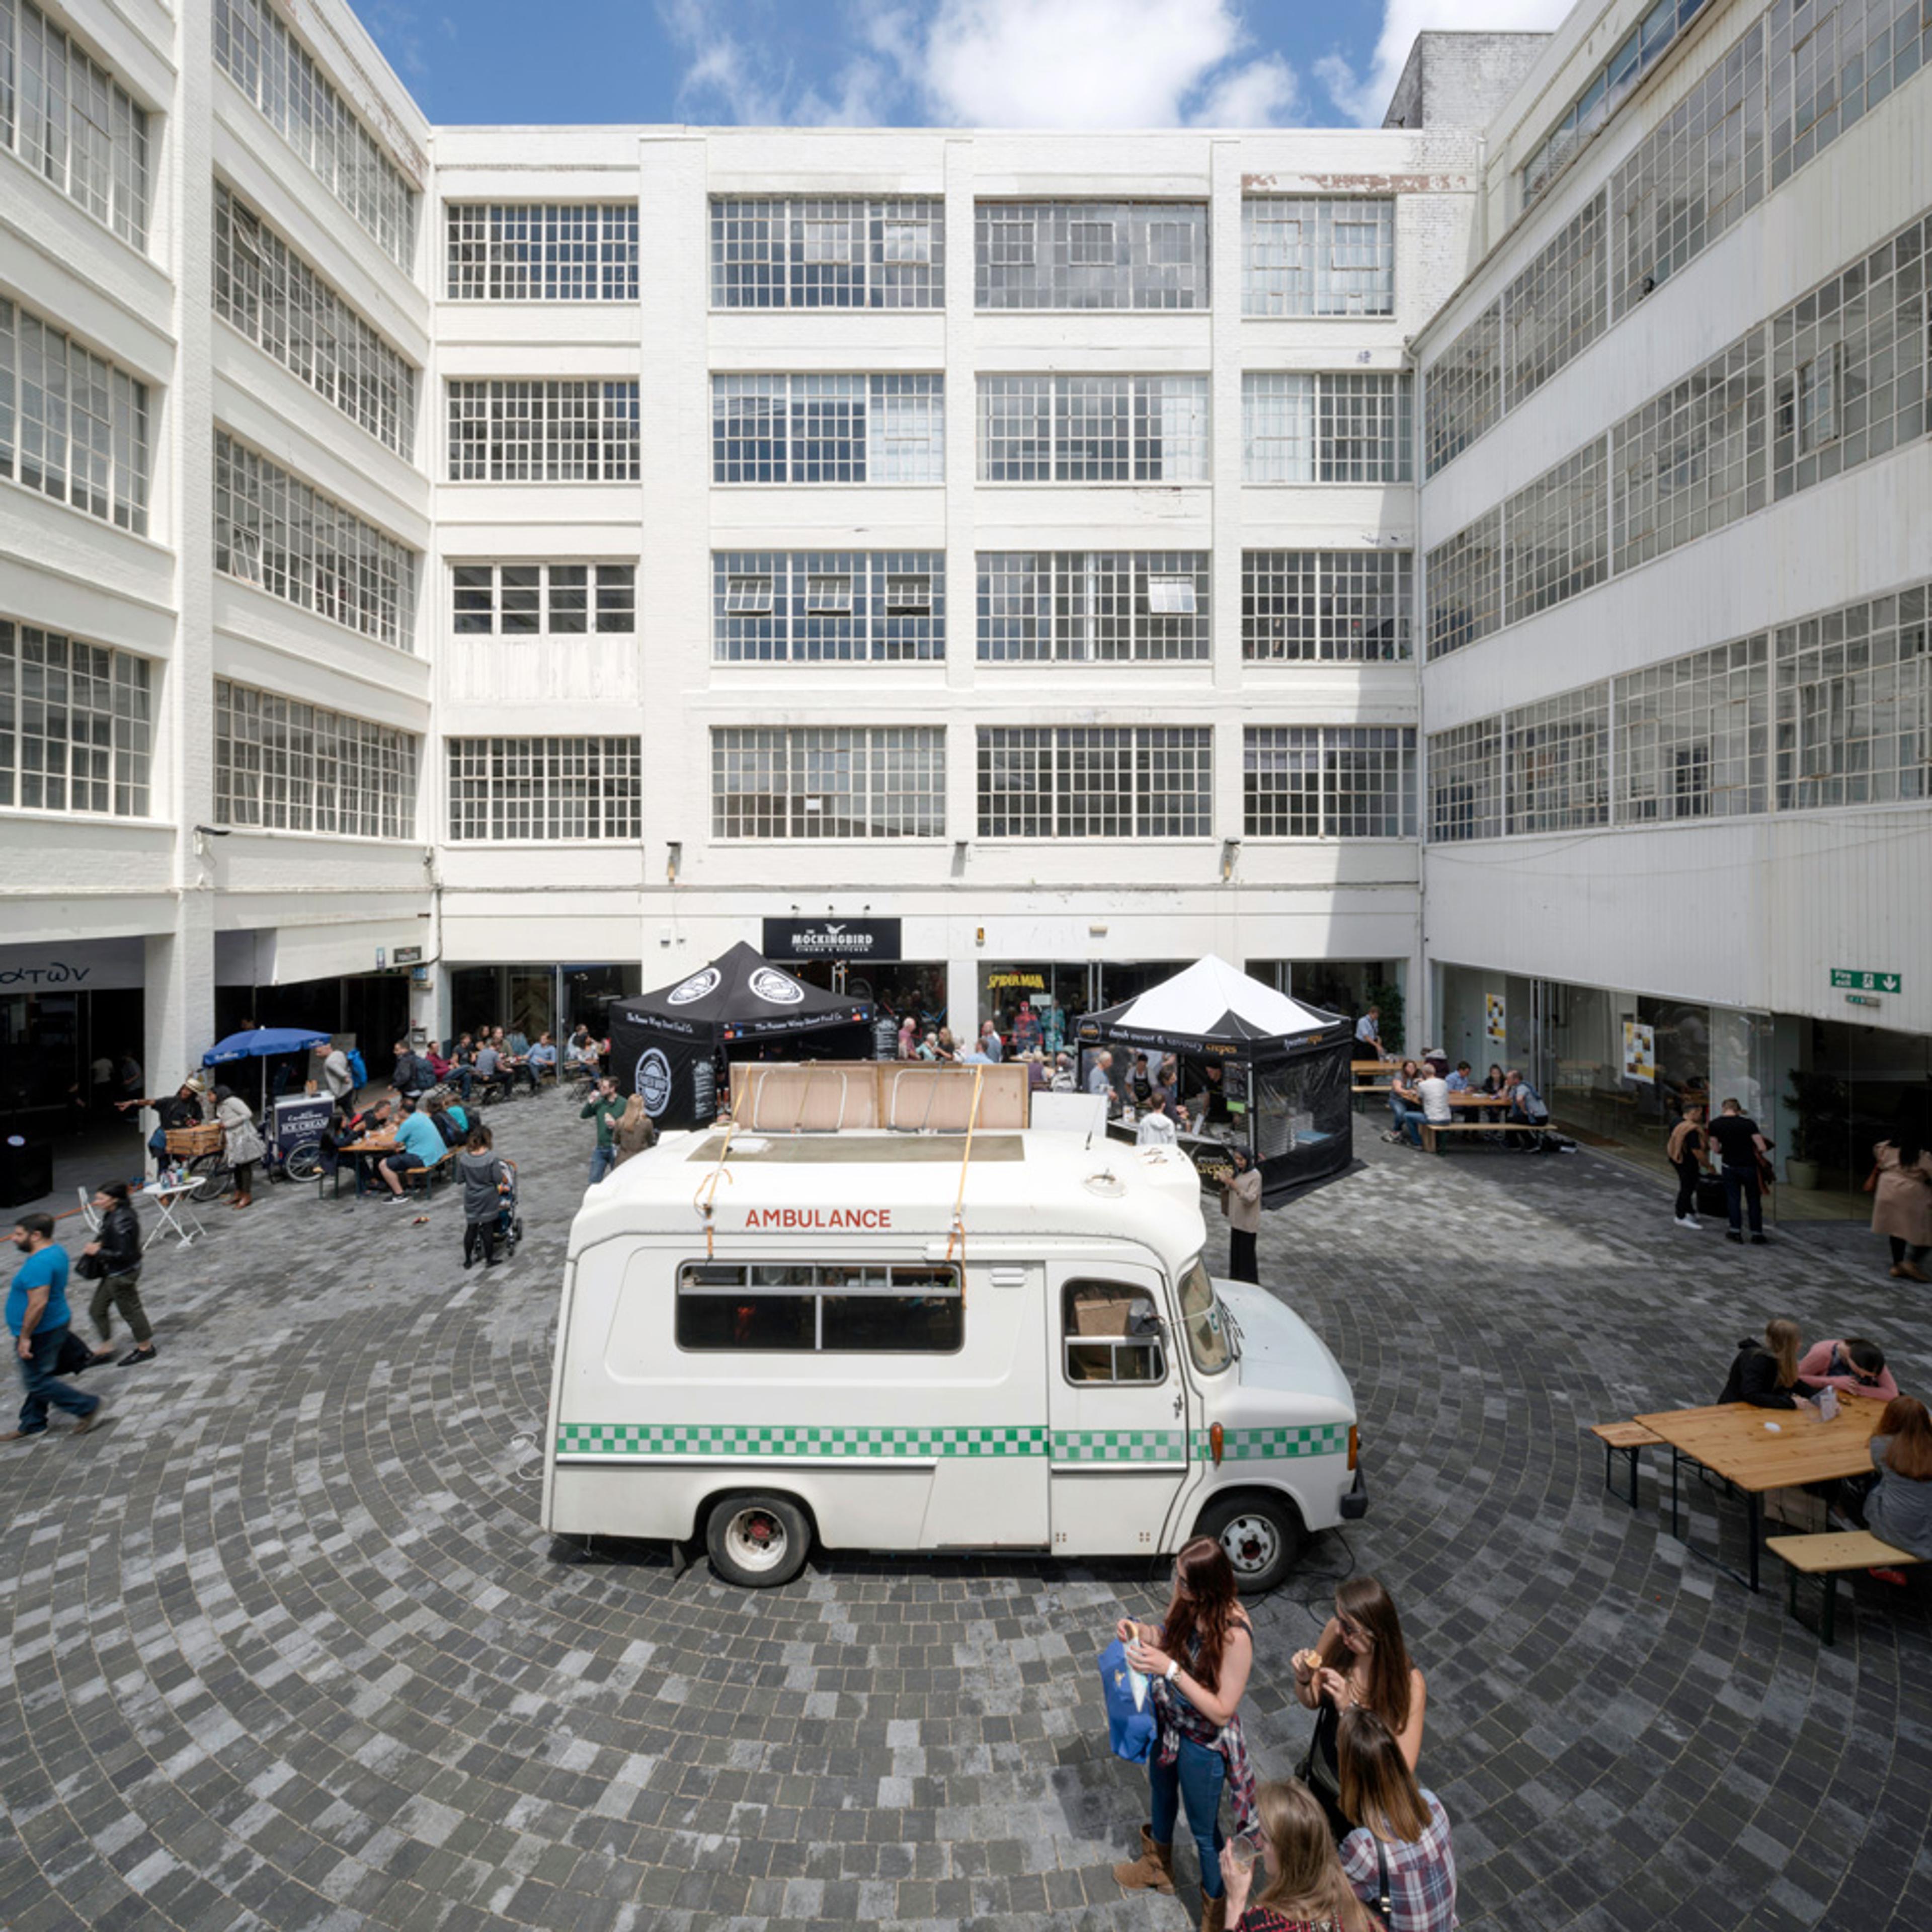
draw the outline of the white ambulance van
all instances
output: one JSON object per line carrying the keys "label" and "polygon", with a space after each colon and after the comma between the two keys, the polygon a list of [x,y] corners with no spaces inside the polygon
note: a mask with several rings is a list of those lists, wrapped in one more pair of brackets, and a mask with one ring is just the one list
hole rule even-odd
{"label": "white ambulance van", "polygon": [[762,1136],[742,1131],[671,1135],[589,1191],[572,1227],[563,1288],[546,1442],[542,1523],[554,1534],[704,1540],[716,1571],[740,1586],[775,1586],[796,1574],[812,1546],[924,1552],[1022,1550],[1080,1557],[1170,1553],[1198,1532],[1222,1540],[1245,1591],[1270,1589],[1288,1573],[1304,1536],[1366,1510],[1352,1388],[1328,1349],[1297,1316],[1260,1288],[1210,1279],[1197,1175],[1184,1155],[1023,1130],[921,1137],[878,1132]]}

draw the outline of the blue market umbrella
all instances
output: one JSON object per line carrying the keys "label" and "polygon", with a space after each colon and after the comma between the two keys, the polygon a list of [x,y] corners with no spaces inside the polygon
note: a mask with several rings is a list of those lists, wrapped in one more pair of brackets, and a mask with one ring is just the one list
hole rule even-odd
{"label": "blue market umbrella", "polygon": [[266,1058],[328,1046],[331,1035],[314,1030],[267,1028],[238,1032],[220,1040],[204,1054],[203,1066],[213,1066],[252,1058],[262,1059],[262,1109],[266,1114]]}

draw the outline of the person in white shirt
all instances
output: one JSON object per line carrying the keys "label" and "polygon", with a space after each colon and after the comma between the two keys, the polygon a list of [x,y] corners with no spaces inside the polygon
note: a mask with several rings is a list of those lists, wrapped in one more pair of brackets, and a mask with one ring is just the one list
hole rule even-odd
{"label": "person in white shirt", "polygon": [[[1378,1031],[1379,1008],[1371,1005],[1357,1022],[1354,1036],[1358,1049],[1369,1049],[1378,1060],[1385,1058]],[[1368,1052],[1358,1052],[1356,1058],[1368,1058]]]}
{"label": "person in white shirt", "polygon": [[1086,1078],[1085,1090],[1089,1095],[1102,1097],[1107,1101],[1110,1114],[1118,1105],[1118,1096],[1111,1082],[1112,1053],[1103,1049],[1094,1055],[1090,1064]]}
{"label": "person in white shirt", "polygon": [[325,1060],[322,1070],[323,1080],[332,1096],[337,1101],[344,1100],[352,1093],[356,1083],[345,1052],[339,1047],[332,1048]]}
{"label": "person in white shirt", "polygon": [[1142,1116],[1136,1130],[1136,1143],[1137,1146],[1175,1144],[1178,1130],[1166,1111],[1167,1104],[1164,1096],[1156,1094],[1151,1099],[1147,1112]]}
{"label": "person in white shirt", "polygon": [[1420,1115],[1412,1111],[1403,1116],[1402,1128],[1412,1145],[1419,1149],[1422,1146],[1421,1130],[1424,1125],[1441,1126],[1449,1124],[1454,1117],[1448,1100],[1449,1084],[1441,1075],[1431,1071],[1417,1082],[1416,1091],[1422,1108]]}

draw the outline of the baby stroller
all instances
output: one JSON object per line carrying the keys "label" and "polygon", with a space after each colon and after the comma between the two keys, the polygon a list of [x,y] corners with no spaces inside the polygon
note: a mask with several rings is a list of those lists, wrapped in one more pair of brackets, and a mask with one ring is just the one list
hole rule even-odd
{"label": "baby stroller", "polygon": [[506,1159],[501,1160],[506,1178],[499,1186],[499,1210],[494,1228],[496,1252],[503,1259],[513,1256],[524,1233],[523,1222],[518,1210],[518,1177],[515,1163]]}

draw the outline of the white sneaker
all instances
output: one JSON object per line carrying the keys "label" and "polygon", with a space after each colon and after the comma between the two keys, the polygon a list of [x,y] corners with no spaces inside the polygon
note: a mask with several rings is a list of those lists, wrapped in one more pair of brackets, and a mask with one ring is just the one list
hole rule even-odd
{"label": "white sneaker", "polygon": [[1675,1217],[1676,1226],[1701,1231],[1701,1222],[1693,1216],[1685,1215]]}

